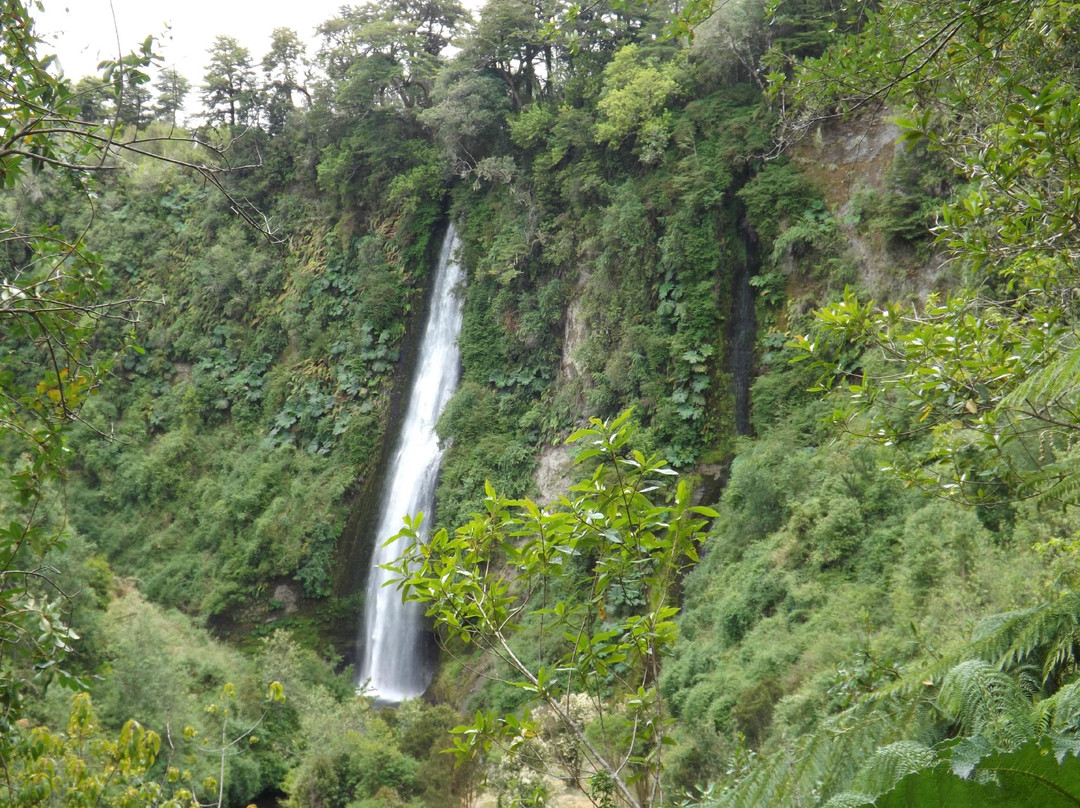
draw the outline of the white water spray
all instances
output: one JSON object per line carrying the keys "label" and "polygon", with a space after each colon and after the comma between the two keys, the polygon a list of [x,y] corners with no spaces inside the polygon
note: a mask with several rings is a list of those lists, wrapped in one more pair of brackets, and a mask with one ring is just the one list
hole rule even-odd
{"label": "white water spray", "polygon": [[396,587],[384,585],[392,575],[379,566],[397,560],[406,549],[401,539],[383,547],[387,539],[401,530],[404,516],[424,512],[426,525],[431,522],[437,478],[442,455],[434,427],[459,382],[460,354],[457,341],[462,322],[462,301],[455,291],[465,276],[454,255],[458,242],[452,223],[445,237],[434,279],[434,287],[399,437],[381,497],[377,531],[367,587],[361,640],[362,656],[358,684],[382,703],[395,703],[422,694],[430,682],[432,671],[425,662],[426,626],[421,604],[405,603]]}

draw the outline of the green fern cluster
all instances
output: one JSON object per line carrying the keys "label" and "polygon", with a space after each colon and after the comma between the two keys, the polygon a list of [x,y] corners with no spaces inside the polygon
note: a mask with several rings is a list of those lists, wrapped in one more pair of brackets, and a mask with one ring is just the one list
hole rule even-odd
{"label": "green fern cluster", "polygon": [[[832,808],[867,805],[1058,805],[1038,788],[1026,790],[1021,783],[1030,780],[1051,787],[1055,799],[1066,794],[1073,805],[1080,804],[1080,681],[1077,676],[1080,641],[1080,592],[1070,589],[1035,607],[985,619],[971,642],[949,658],[927,660],[850,709],[824,722],[814,733],[788,743],[783,750],[767,759],[710,803],[717,808],[740,808],[821,805]],[[1021,761],[1049,755],[1054,764],[1032,768]]]}

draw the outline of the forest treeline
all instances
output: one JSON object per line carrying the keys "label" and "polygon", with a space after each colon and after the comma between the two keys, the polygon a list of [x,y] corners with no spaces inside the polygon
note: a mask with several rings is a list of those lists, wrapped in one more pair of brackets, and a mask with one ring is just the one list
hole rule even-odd
{"label": "forest treeline", "polygon": [[[492,0],[475,17],[457,2],[394,0],[345,7],[319,27],[314,49],[283,28],[260,59],[231,37],[216,38],[202,78],[153,69],[153,42],[74,83],[53,74],[25,2],[3,7],[3,142],[0,449],[10,469],[0,501],[0,691],[4,802],[15,805],[279,804],[333,808],[474,805],[479,798],[539,808],[575,787],[596,805],[1053,805],[1080,795],[1077,753],[1076,324],[1077,9],[1056,0],[846,4],[817,0],[663,3]],[[357,695],[349,665],[362,606],[364,542],[437,247],[448,220],[457,222],[466,272],[462,383],[437,427],[446,447],[431,547],[397,570],[408,594],[429,603],[446,655],[427,697],[388,711]]]}

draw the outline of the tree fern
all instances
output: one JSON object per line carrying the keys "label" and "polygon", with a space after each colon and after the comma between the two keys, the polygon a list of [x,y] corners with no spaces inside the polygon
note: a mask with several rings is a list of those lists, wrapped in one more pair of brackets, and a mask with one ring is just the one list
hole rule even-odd
{"label": "tree fern", "polygon": [[[1041,367],[1032,371],[1015,385],[1002,399],[1002,404],[1005,409],[1028,415],[1057,416],[1063,409],[1075,414],[1075,406],[1080,395],[1080,353],[1077,349],[1076,335],[1067,334],[1054,345],[1052,350],[1046,350],[1043,356],[1051,358]],[[1080,422],[1067,423],[1063,428],[1080,429]],[[1054,418],[1060,425],[1064,419]]]}
{"label": "tree fern", "polygon": [[955,776],[967,779],[971,777],[981,762],[996,750],[987,738],[975,736],[961,739],[948,747],[947,753],[949,768]]}
{"label": "tree fern", "polygon": [[900,738],[928,735],[927,712],[931,705],[924,700],[883,700],[871,704],[861,704],[823,722],[816,732],[799,739],[760,763],[748,776],[722,793],[716,801],[717,808],[756,808],[760,806],[791,806],[817,804],[818,800],[846,792],[877,752]]}
{"label": "tree fern", "polygon": [[[1080,682],[1076,682],[1080,627],[1080,593],[1070,590],[1033,608],[994,616],[981,622],[972,641],[956,654],[910,667],[903,678],[885,685],[852,708],[823,722],[813,734],[796,740],[774,755],[760,759],[755,770],[716,798],[716,808],[745,808],[823,805],[838,808],[864,804],[921,772],[932,771],[930,788],[952,789],[942,777],[974,776],[977,771],[989,771],[988,777],[999,777],[1000,771],[984,764],[988,757],[1029,747],[1035,740],[1052,746],[1062,761],[1080,749]],[[940,747],[930,745],[949,735],[960,736]],[[971,799],[993,793],[972,788]]]}
{"label": "tree fern", "polygon": [[852,792],[847,792],[834,797],[824,804],[823,808],[861,808],[866,805],[872,804],[874,800],[874,795],[861,794]]}
{"label": "tree fern", "polygon": [[1080,681],[1073,681],[1039,702],[1036,706],[1036,715],[1040,728],[1044,731],[1052,731],[1058,734],[1075,734],[1080,728]]}
{"label": "tree fern", "polygon": [[966,651],[970,656],[992,661],[1004,670],[1035,662],[1041,666],[1043,678],[1045,682],[1062,681],[1077,664],[1077,646],[1080,639],[1080,591],[1068,590],[1061,595],[1030,609],[1011,613],[998,620],[987,622]]}
{"label": "tree fern", "polygon": [[[1080,458],[1073,449],[1030,472],[1024,481],[1024,488],[1035,493],[1034,501],[1041,507],[1048,505],[1073,505],[1080,502]],[[1069,441],[1076,441],[1076,429],[1080,429],[1080,422],[1069,434]],[[1056,442],[1052,437],[1042,440],[1043,444]]]}
{"label": "tree fern", "polygon": [[899,741],[878,749],[864,764],[861,770],[852,783],[852,790],[858,793],[877,794],[886,792],[907,775],[937,763],[937,757],[932,749],[925,745],[910,741]]}
{"label": "tree fern", "polygon": [[1017,679],[985,661],[976,659],[963,662],[953,667],[943,680],[936,702],[944,717],[958,725],[965,736],[979,736],[985,738],[999,748],[1011,749],[1034,737],[1036,732],[1031,698],[1024,693]]}
{"label": "tree fern", "polygon": [[1080,805],[1080,762],[1072,755],[1059,758],[1052,742],[1047,738],[1008,752],[990,752],[973,766],[966,777],[956,776],[955,765],[940,765],[913,773],[899,782],[897,786],[873,801],[876,808],[1006,808],[1075,808]]}

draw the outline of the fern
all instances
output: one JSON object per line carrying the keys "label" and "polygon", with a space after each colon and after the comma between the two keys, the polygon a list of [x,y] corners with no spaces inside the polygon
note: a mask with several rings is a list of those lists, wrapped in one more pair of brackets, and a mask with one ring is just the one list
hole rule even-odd
{"label": "fern", "polygon": [[[1048,505],[1077,504],[1080,499],[1080,459],[1074,451],[1056,458],[1027,473],[1023,482],[1025,489],[1035,493],[1034,501],[1040,508]],[[1043,445],[1054,442],[1051,438],[1043,441]],[[1076,426],[1080,430],[1080,422]]]}
{"label": "fern", "polygon": [[818,731],[800,739],[762,762],[744,779],[724,792],[715,802],[716,808],[751,808],[808,805],[813,795],[822,795],[826,798],[846,792],[873,756],[881,749],[903,737],[930,736],[927,718],[930,705],[924,700],[887,702],[880,700],[872,705],[862,704],[822,722]]}
{"label": "fern", "polygon": [[[1024,748],[1037,738],[1052,744],[1061,760],[1080,749],[1080,681],[1074,681],[1080,650],[1080,593],[1070,590],[1036,607],[993,616],[979,624],[973,640],[956,654],[909,668],[903,677],[884,686],[852,708],[823,722],[816,732],[761,760],[751,773],[715,799],[715,808],[745,808],[820,805],[837,808],[867,804],[913,773],[933,770],[936,783],[943,765],[947,777],[998,777],[993,766],[981,775],[988,756]],[[962,737],[937,747],[930,745],[953,733]]]}
{"label": "fern", "polygon": [[1044,355],[1053,356],[1052,360],[1023,379],[1001,400],[1005,408],[1023,413],[1042,412],[1049,415],[1058,412],[1064,405],[1071,409],[1080,392],[1080,355],[1075,337],[1071,335],[1059,343],[1056,351],[1047,351]]}
{"label": "fern", "polygon": [[874,795],[860,794],[852,792],[848,792],[835,796],[826,803],[822,808],[860,808],[866,805],[872,804],[874,800]]}
{"label": "fern", "polygon": [[982,736],[999,748],[1011,749],[1036,736],[1032,701],[1023,691],[1017,679],[985,661],[976,659],[963,662],[953,668],[944,679],[936,702],[943,715],[960,726],[965,736]]}
{"label": "fern", "polygon": [[[1032,670],[1039,670],[1041,680],[1037,685],[1053,687],[1067,680],[1080,665],[1080,591],[1067,590],[1057,597],[1031,608],[993,615],[983,619],[976,628],[972,641],[954,654],[913,669],[908,675],[879,691],[876,697],[909,698],[926,688],[921,684],[926,681],[941,682],[947,672],[961,662],[974,659],[986,661],[1021,678],[1027,678]],[[1035,690],[1037,686],[1029,683],[1026,689]]]}
{"label": "fern", "polygon": [[937,762],[937,757],[932,749],[922,744],[910,741],[899,741],[880,748],[866,762],[852,783],[852,787],[856,792],[875,795],[886,792],[907,775],[933,765]]}
{"label": "fern", "polygon": [[1040,665],[1044,682],[1061,681],[1077,663],[1077,650],[1080,639],[1080,592],[1069,590],[1059,597],[1028,610],[1012,613],[995,627],[985,632],[982,639],[975,642],[969,650],[976,657],[994,661],[999,667],[1010,668],[1034,662]]}
{"label": "fern", "polygon": [[[1051,740],[1045,738],[1008,752],[990,751],[969,767],[966,762],[960,768],[966,771],[966,776],[957,776],[958,763],[956,756],[964,744],[957,744],[945,753],[952,752],[951,765],[923,769],[908,776],[887,793],[876,798],[872,803],[879,808],[982,808],[989,805],[998,808],[1075,808],[1080,805],[1080,762],[1068,753],[1061,754]],[[962,754],[975,753],[973,748]]]}
{"label": "fern", "polygon": [[1037,704],[1037,718],[1040,728],[1044,731],[1052,730],[1058,734],[1068,733],[1075,734],[1080,728],[1080,680],[1068,684]]}
{"label": "fern", "polygon": [[949,762],[952,773],[957,776],[966,779],[970,778],[981,761],[995,751],[992,745],[986,738],[980,737],[962,739],[954,744],[949,750]]}

